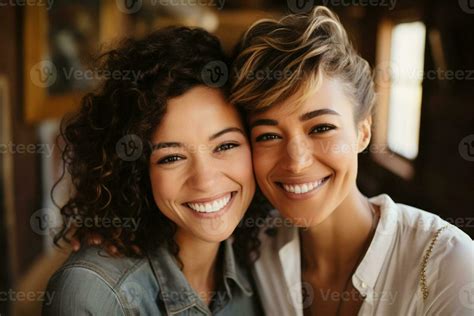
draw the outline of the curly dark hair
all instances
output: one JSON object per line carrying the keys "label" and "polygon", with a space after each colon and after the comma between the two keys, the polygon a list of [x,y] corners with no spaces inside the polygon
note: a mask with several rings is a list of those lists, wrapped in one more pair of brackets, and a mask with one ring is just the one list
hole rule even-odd
{"label": "curly dark hair", "polygon": [[[170,98],[182,95],[194,86],[207,84],[201,73],[209,62],[220,61],[229,66],[229,61],[222,49],[218,39],[204,30],[184,27],[168,27],[155,32],[142,39],[126,39],[116,48],[99,56],[101,72],[111,74],[137,74],[135,80],[125,80],[120,76],[109,76],[96,92],[90,92],[82,98],[79,111],[61,121],[61,136],[66,144],[62,152],[63,163],[71,177],[75,193],[60,209],[64,219],[64,224],[54,240],[57,246],[60,240],[70,241],[68,234],[71,221],[97,218],[120,222],[124,219],[140,219],[138,229],[123,226],[117,227],[79,226],[73,236],[84,243],[84,237],[91,233],[97,233],[117,247],[119,252],[127,256],[139,256],[133,249],[134,244],[145,252],[165,244],[176,257],[180,249],[173,238],[176,231],[176,224],[165,217],[154,202],[149,176],[150,140],[152,133],[160,123],[166,111],[167,102]],[[250,254],[258,250],[258,226],[240,225],[235,234],[235,247],[240,253],[237,258],[250,258]],[[117,144],[125,135],[134,135],[144,143],[142,154],[135,160],[123,160],[116,148]],[[254,202],[246,216],[256,217],[261,210]],[[219,88],[228,96],[227,83]]]}

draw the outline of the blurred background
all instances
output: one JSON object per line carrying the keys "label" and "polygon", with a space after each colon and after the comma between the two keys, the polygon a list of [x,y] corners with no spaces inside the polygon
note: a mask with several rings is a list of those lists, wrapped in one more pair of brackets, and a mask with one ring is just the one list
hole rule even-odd
{"label": "blurred background", "polygon": [[[39,315],[42,302],[47,299],[43,292],[47,279],[68,254],[67,249],[59,251],[52,247],[52,237],[61,221],[49,195],[51,187],[62,171],[56,138],[61,117],[76,108],[82,94],[111,74],[101,73],[91,67],[90,61],[101,51],[111,47],[123,36],[140,37],[160,27],[178,24],[202,27],[216,34],[229,53],[246,28],[260,18],[278,18],[286,14],[308,12],[314,5],[326,5],[338,13],[355,47],[374,69],[378,100],[372,144],[360,157],[359,186],[364,193],[370,196],[385,192],[398,202],[409,204],[437,214],[474,237],[474,0],[197,0],[0,0],[0,246],[0,299],[0,315]],[[57,190],[55,197],[60,203],[69,194],[67,179]]]}

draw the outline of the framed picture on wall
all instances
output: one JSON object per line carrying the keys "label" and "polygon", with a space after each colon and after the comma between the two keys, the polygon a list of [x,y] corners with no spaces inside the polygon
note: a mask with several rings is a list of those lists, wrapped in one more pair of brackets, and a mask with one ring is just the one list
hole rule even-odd
{"label": "framed picture on wall", "polygon": [[72,0],[52,3],[51,7],[35,6],[25,6],[24,31],[24,80],[25,96],[24,117],[27,122],[37,122],[44,119],[57,118],[74,109],[78,104],[84,92],[93,88],[98,80],[99,75],[90,62],[100,51],[105,44],[126,35],[128,16],[118,8],[115,0],[98,1],[94,0]]}

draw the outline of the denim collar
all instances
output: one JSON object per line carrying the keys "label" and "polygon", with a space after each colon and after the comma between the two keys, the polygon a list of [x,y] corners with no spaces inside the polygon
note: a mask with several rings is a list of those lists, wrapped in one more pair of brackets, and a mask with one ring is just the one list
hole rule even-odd
{"label": "denim collar", "polygon": [[[166,247],[161,247],[151,254],[148,257],[156,279],[159,285],[161,294],[160,295],[167,311],[171,314],[175,314],[195,306],[205,312],[209,310],[196,292],[191,287],[177,264],[176,260]],[[227,295],[232,299],[232,282],[236,284],[243,294],[250,296],[254,294],[248,278],[242,268],[238,266],[236,262],[231,240],[228,239],[221,244],[224,248],[223,271],[224,284]]]}

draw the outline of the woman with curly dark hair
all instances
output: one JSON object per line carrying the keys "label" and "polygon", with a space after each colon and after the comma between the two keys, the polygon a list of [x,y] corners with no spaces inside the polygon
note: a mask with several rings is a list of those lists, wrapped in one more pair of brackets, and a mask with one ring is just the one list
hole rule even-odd
{"label": "woman with curly dark hair", "polygon": [[66,239],[72,225],[76,227],[73,239],[80,240],[95,233],[115,246],[122,257],[112,257],[97,247],[84,247],[72,255],[50,280],[47,290],[55,294],[51,304],[43,306],[43,315],[159,315],[197,313],[224,315],[258,315],[260,305],[250,277],[241,264],[255,246],[256,230],[242,226],[234,248],[230,237],[246,212],[255,191],[250,149],[239,111],[226,101],[227,85],[217,88],[209,85],[208,70],[213,71],[213,63],[227,63],[218,39],[203,30],[180,27],[171,27],[156,32],[141,40],[126,40],[117,48],[103,55],[102,71],[111,74],[98,91],[84,97],[79,111],[66,121],[61,133],[66,143],[62,156],[75,188],[73,197],[60,209],[65,221],[63,229],[56,237],[56,242]]}

